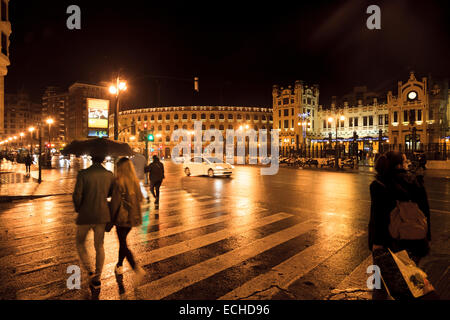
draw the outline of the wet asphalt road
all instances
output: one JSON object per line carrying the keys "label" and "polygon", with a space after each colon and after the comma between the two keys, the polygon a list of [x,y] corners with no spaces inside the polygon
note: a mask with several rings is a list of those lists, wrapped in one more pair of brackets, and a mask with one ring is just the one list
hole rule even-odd
{"label": "wet asphalt road", "polygon": [[[74,213],[70,194],[0,205],[0,266],[4,271],[0,276],[0,297],[10,299],[298,299],[329,299],[336,295],[336,291],[358,288],[360,295],[355,298],[366,299],[369,293],[365,285],[368,274],[364,273],[371,260],[367,245],[367,228],[370,204],[368,189],[373,177],[371,172],[337,172],[306,169],[281,168],[275,176],[261,176],[257,166],[236,166],[232,178],[185,177],[182,166],[166,162],[166,177],[161,194],[160,208],[156,211],[153,204],[143,204],[144,224],[130,233],[129,243],[137,259],[147,272],[145,279],[135,291],[132,286],[132,272],[128,270],[122,278],[113,275],[118,246],[114,230],[105,237],[106,258],[101,292],[88,292],[84,280],[82,290],[67,290],[67,266],[79,264],[75,248]],[[426,182],[432,213],[433,250],[431,257],[444,257],[450,253],[450,183],[448,179],[427,178]],[[87,243],[92,247],[92,235]]]}

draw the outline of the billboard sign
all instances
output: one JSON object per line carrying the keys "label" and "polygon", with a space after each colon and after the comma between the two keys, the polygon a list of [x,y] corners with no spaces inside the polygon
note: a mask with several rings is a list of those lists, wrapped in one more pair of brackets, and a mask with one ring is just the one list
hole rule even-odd
{"label": "billboard sign", "polygon": [[87,98],[88,118],[88,128],[101,129],[108,129],[108,122],[109,104],[109,100],[99,99]]}

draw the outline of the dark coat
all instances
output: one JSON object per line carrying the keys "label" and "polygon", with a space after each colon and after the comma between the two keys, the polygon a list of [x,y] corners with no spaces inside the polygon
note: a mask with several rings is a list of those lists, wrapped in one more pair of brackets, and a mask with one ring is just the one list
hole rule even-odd
{"label": "dark coat", "polygon": [[[377,180],[373,181],[370,186],[371,202],[371,208],[369,226],[369,249],[372,250],[372,245],[374,244],[389,248],[395,252],[405,249],[420,257],[426,255],[428,251],[428,243],[431,239],[430,224],[430,211],[426,192],[422,180],[418,179],[414,176],[409,174],[404,170],[398,169],[389,178],[377,177]],[[389,232],[390,216],[391,211],[396,207],[396,200],[405,201],[411,201],[416,202],[421,210],[427,218],[428,228],[427,239],[421,240],[395,240],[391,237]]]}
{"label": "dark coat", "polygon": [[24,162],[26,166],[31,166],[31,165],[33,162],[33,160],[31,156],[29,155],[28,154],[25,158]]}
{"label": "dark coat", "polygon": [[79,171],[73,195],[73,200],[76,212],[78,212],[78,216],[76,222],[77,225],[93,224],[105,224],[111,221],[110,212],[107,200],[112,194],[115,179],[113,173],[107,170],[101,165],[101,164],[95,163],[93,165],[86,169]]}
{"label": "dark coat", "polygon": [[161,181],[165,178],[164,171],[164,167],[163,163],[158,160],[153,162],[148,166],[146,171],[148,172],[150,176],[150,180],[152,183]]}
{"label": "dark coat", "polygon": [[143,198],[141,191],[138,189],[136,194],[131,195],[125,191],[116,183],[113,190],[111,202],[110,204],[111,214],[113,218],[113,224],[118,226],[125,227],[134,227],[140,225],[142,222],[141,206],[141,202]]}

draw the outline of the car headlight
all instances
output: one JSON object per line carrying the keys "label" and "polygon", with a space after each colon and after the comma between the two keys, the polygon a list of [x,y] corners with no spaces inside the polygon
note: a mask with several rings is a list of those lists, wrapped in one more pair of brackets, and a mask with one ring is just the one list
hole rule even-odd
{"label": "car headlight", "polygon": [[216,166],[216,169],[220,169],[218,170],[223,169],[225,168],[221,166]]}
{"label": "car headlight", "polygon": [[234,169],[234,165],[231,165],[231,168]]}

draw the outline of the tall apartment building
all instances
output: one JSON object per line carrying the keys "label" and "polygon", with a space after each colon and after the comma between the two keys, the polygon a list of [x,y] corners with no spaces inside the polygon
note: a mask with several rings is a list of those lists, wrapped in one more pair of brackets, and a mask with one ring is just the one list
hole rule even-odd
{"label": "tall apartment building", "polygon": [[83,83],[79,82],[76,82],[70,86],[68,90],[68,98],[66,106],[65,124],[66,130],[66,141],[69,142],[76,139],[84,139],[88,137],[88,113],[87,102],[89,98],[94,99],[99,99],[110,100],[111,96],[108,91],[107,87],[103,86]]}
{"label": "tall apartment building", "polygon": [[285,153],[291,150],[298,150],[302,144],[306,144],[317,131],[317,116],[319,97],[319,85],[314,85],[310,86],[303,83],[303,81],[297,80],[294,87],[290,86],[286,88],[274,85],[272,90],[273,104],[273,111],[274,129],[279,129],[280,145],[281,151]]}
{"label": "tall apartment building", "polygon": [[36,127],[41,118],[41,105],[37,103],[32,102],[27,94],[21,93],[16,94],[6,94],[5,97],[4,122],[4,132],[0,136],[4,139],[13,136],[18,136],[22,132],[26,135],[28,134],[27,129],[32,126]]}
{"label": "tall apartment building", "polygon": [[0,135],[3,131],[4,125],[5,95],[4,94],[4,78],[7,74],[7,68],[10,64],[9,55],[9,38],[12,31],[11,29],[11,25],[9,21],[9,16],[8,12],[9,0],[0,0],[0,59]]}
{"label": "tall apartment building", "polygon": [[[66,139],[66,121],[65,121],[68,96],[68,92],[63,92],[57,87],[47,87],[42,98],[42,113],[43,133],[45,137],[50,137],[52,143],[58,144],[62,144]],[[50,118],[54,120],[53,124],[50,126],[45,125],[45,121]]]}

